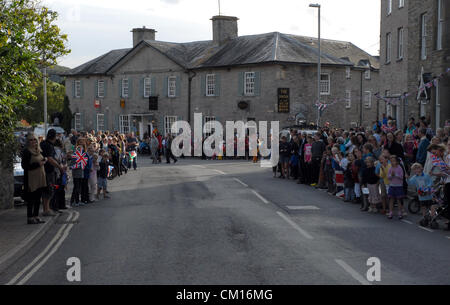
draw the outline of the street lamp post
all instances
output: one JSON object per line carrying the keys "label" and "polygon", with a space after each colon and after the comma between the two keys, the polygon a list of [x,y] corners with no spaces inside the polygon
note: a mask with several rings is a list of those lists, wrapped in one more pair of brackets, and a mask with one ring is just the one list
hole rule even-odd
{"label": "street lamp post", "polygon": [[[320,13],[321,5],[319,4],[310,4],[309,7],[318,8],[318,66],[317,85],[317,89],[318,103],[320,103],[320,91],[321,71],[321,37],[320,24],[321,26],[320,17]],[[320,116],[320,109],[318,106],[317,115],[317,124],[315,125],[319,126]]]}

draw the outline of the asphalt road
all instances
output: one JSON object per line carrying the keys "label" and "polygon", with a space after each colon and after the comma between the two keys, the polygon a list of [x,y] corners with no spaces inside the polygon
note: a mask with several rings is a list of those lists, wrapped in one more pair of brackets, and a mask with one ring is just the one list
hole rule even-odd
{"label": "asphalt road", "polygon": [[[138,169],[109,183],[111,199],[71,210],[64,215],[33,248],[0,276],[0,284],[201,284],[356,284],[450,284],[450,233],[442,230],[424,230],[417,225],[418,216],[407,216],[404,221],[361,212],[358,205],[346,203],[321,191],[289,181],[273,178],[271,170],[246,161],[209,161],[182,159],[176,164],[152,165],[146,156],[138,160]],[[65,276],[69,267],[65,264],[70,257],[79,258],[81,265],[81,282],[69,282]],[[366,276],[368,270],[367,259],[377,257],[381,264],[381,281],[369,282]]]}

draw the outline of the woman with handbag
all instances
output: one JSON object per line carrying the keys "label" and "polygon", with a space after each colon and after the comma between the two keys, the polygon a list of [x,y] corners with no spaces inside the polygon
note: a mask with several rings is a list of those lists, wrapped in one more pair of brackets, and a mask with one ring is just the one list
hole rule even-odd
{"label": "woman with handbag", "polygon": [[34,224],[45,223],[38,216],[41,202],[42,192],[47,186],[44,164],[48,161],[42,156],[37,137],[32,134],[28,134],[25,147],[22,153],[22,159],[21,164],[24,171],[24,181],[25,199],[27,203],[27,224]]}

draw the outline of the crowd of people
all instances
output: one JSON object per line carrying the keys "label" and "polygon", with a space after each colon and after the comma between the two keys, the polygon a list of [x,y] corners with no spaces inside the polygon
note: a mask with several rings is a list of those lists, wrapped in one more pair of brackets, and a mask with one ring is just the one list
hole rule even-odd
{"label": "crowd of people", "polygon": [[[292,179],[300,183],[327,190],[331,194],[341,196],[345,202],[359,203],[362,211],[385,214],[391,220],[394,215],[394,203],[398,206],[397,216],[400,220],[407,215],[404,200],[408,195],[408,188],[414,190],[422,208],[423,219],[420,225],[427,226],[435,213],[438,204],[448,204],[450,197],[450,121],[447,121],[445,127],[434,131],[425,117],[420,118],[417,123],[412,117],[404,129],[397,128],[395,119],[384,117],[382,121],[374,122],[373,128],[356,128],[348,130],[327,127],[318,129],[314,136],[292,129],[290,133],[290,140],[285,136],[281,138],[279,148],[280,160],[277,166],[273,168],[273,175],[283,179]],[[445,200],[439,202],[438,191],[442,187]]]}
{"label": "crowd of people", "polygon": [[126,135],[118,132],[101,131],[81,132],[73,130],[68,134],[57,134],[54,129],[49,129],[46,137],[37,137],[31,132],[26,135],[23,132],[18,140],[23,148],[21,152],[21,164],[24,171],[24,199],[27,204],[27,224],[36,224],[45,222],[39,217],[40,205],[44,206],[42,216],[55,216],[67,208],[65,195],[69,183],[72,183],[72,192],[70,202],[71,207],[79,207],[102,199],[109,199],[107,184],[108,180],[127,173],[131,168],[137,171],[137,153],[142,143],[147,143],[154,164],[161,163],[164,155],[168,164],[172,159],[176,164],[177,158],[171,153],[171,147],[173,136],[169,134],[164,137],[158,132],[144,135],[145,140],[141,142],[132,132]]}

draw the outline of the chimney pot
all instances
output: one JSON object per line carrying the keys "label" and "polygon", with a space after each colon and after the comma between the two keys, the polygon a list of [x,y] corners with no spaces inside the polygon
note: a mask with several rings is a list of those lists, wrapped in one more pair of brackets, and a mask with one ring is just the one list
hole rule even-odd
{"label": "chimney pot", "polygon": [[230,40],[238,37],[238,18],[236,17],[218,15],[220,16],[214,16],[211,18],[213,26],[213,41],[220,46]]}
{"label": "chimney pot", "polygon": [[141,28],[136,28],[132,29],[133,44],[133,48],[143,40],[147,40],[154,41],[155,39],[155,34],[157,31],[153,29],[148,29],[144,26]]}

